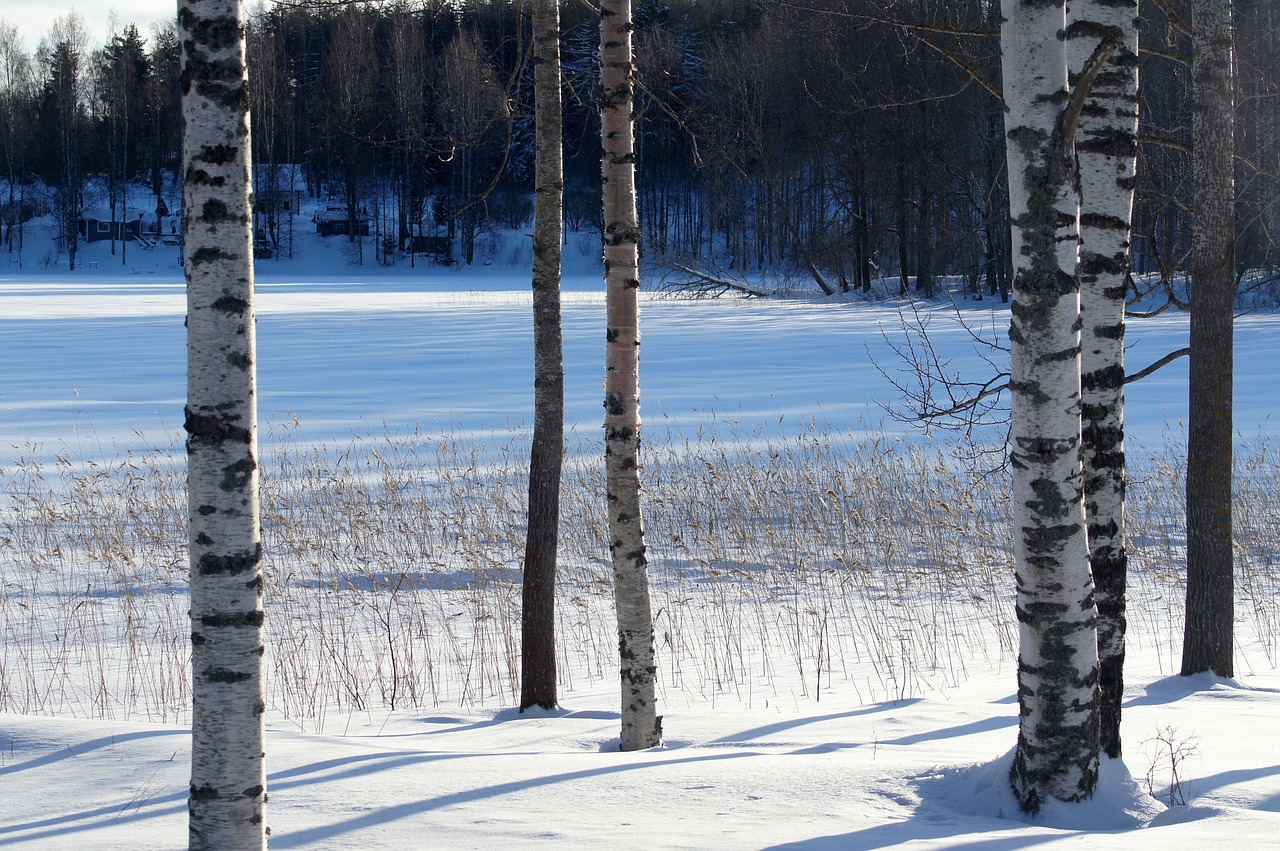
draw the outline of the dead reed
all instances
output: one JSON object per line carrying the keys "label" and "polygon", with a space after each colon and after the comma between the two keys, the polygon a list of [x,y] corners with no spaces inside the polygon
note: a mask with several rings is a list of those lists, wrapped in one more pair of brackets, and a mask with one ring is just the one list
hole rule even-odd
{"label": "dead reed", "polygon": [[[712,419],[694,436],[651,439],[646,450],[647,528],[659,640],[661,684],[667,699],[820,699],[829,689],[852,689],[866,701],[911,697],[961,682],[973,665],[1005,666],[1015,653],[1008,491],[1003,475],[970,475],[963,457],[950,446],[832,431],[811,423],[770,432]],[[264,462],[264,529],[268,566],[268,691],[273,715],[312,730],[353,714],[446,705],[511,704],[518,698],[519,555],[523,537],[527,435],[516,431],[474,439],[423,433],[354,439],[343,445],[309,443],[300,426],[272,428]],[[189,708],[184,458],[176,445],[102,459],[42,454],[23,446],[0,474],[9,498],[1,509],[0,711],[184,722]],[[566,693],[616,678],[614,627],[597,444],[577,437],[566,464],[558,615],[560,670]],[[1181,448],[1171,443],[1132,455],[1130,618],[1136,641],[1151,643],[1173,670],[1180,643],[1183,542]],[[1280,597],[1274,565],[1280,516],[1276,448],[1262,440],[1239,454],[1237,524],[1240,622],[1264,657],[1243,662],[1274,665],[1280,639]]]}

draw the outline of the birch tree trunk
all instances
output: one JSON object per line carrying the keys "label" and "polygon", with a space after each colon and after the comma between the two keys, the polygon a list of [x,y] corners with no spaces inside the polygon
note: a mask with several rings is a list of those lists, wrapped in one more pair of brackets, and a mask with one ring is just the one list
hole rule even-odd
{"label": "birch tree trunk", "polygon": [[1082,70],[1106,40],[1116,45],[1087,90],[1075,139],[1081,191],[1080,234],[1080,278],[1082,313],[1082,453],[1089,547],[1098,617],[1100,747],[1110,758],[1121,756],[1120,728],[1125,650],[1127,565],[1125,531],[1124,361],[1125,301],[1137,156],[1138,102],[1138,0],[1070,0],[1068,7],[1067,49],[1070,69]]}
{"label": "birch tree trunk", "polygon": [[1218,0],[1197,0],[1193,8],[1194,48],[1192,70],[1194,93],[1193,124],[1193,174],[1194,210],[1192,266],[1187,479],[1187,586],[1182,675],[1211,671],[1226,678],[1233,675],[1234,590],[1232,536],[1233,321],[1235,285],[1234,130],[1231,3]]}
{"label": "birch tree trunk", "polygon": [[1065,4],[1032,0],[1003,0],[1002,50],[1015,273],[1011,314],[1011,463],[1013,468],[1014,538],[1020,646],[1018,672],[1021,725],[1011,775],[1012,787],[1024,811],[1036,812],[1049,797],[1070,801],[1091,798],[1098,772],[1097,630],[1086,535],[1081,461],[1079,288],[1077,276],[1079,196],[1075,185],[1073,108],[1070,104],[1064,38]]}
{"label": "birch tree trunk", "polygon": [[632,18],[630,0],[602,0],[600,10],[602,172],[607,325],[604,417],[608,530],[613,566],[621,668],[621,750],[649,749],[661,743],[661,717],[656,714],[654,637],[641,509],[639,470],[640,433],[638,362],[640,342],[638,299],[639,279],[638,259],[639,229],[636,202],[633,102]]}
{"label": "birch tree trunk", "polygon": [[184,122],[184,224],[188,302],[188,400],[185,417],[188,457],[193,715],[192,773],[189,803],[189,841],[191,849],[257,849],[265,847],[265,784],[262,670],[263,615],[255,381],[255,344],[249,165],[249,130],[243,17],[239,0],[181,0],[179,4]]}
{"label": "birch tree trunk", "polygon": [[562,115],[558,0],[537,0],[533,5],[534,73],[536,142],[533,280],[535,407],[529,486],[529,509],[523,574],[521,710],[535,705],[551,708],[557,705],[555,626],[555,591],[560,494],[564,436],[564,379],[560,298],[563,191]]}

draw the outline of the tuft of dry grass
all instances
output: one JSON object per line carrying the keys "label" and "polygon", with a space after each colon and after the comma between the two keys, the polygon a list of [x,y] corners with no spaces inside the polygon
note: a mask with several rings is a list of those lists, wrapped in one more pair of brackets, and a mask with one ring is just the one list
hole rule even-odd
{"label": "tuft of dry grass", "polygon": [[[972,665],[1004,666],[1016,651],[1008,486],[1002,474],[970,474],[966,455],[953,446],[833,431],[812,423],[772,433],[711,419],[692,437],[668,436],[646,446],[647,527],[663,690],[701,700],[731,693],[746,702],[787,697],[818,700],[831,689],[853,689],[864,701],[905,698],[961,682]],[[512,704],[518,698],[519,590],[528,436],[518,430],[482,438],[417,433],[315,445],[292,423],[270,429],[264,441],[263,517],[267,564],[268,698],[275,716],[315,730],[352,713],[447,705]],[[106,459],[57,455],[49,462],[28,445],[0,473],[10,498],[1,510],[0,711],[186,722],[189,709],[188,617],[186,592],[185,457],[175,445]],[[560,676],[566,692],[616,679],[615,639],[598,444],[579,436],[568,449],[564,486],[558,628]],[[1130,460],[1130,619],[1173,670],[1179,653],[1184,552],[1181,448],[1173,442]],[[1274,560],[1280,526],[1276,448],[1263,440],[1240,453],[1236,523],[1240,620],[1274,666],[1280,622]]]}

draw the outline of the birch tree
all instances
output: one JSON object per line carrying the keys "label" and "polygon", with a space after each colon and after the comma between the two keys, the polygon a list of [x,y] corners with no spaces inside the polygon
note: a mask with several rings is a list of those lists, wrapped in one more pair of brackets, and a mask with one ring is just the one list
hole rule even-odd
{"label": "birch tree", "polygon": [[1065,5],[1041,0],[1003,0],[1002,52],[1015,275],[1011,311],[1011,397],[1010,456],[1013,473],[1014,542],[1020,646],[1018,666],[1020,728],[1011,774],[1012,788],[1023,810],[1036,813],[1049,797],[1072,802],[1092,797],[1098,773],[1097,625],[1086,533],[1081,460],[1080,301],[1077,273],[1079,197],[1072,140],[1083,97],[1105,51],[1096,50],[1074,88],[1069,87],[1064,32],[1066,24]]}
{"label": "birch tree", "polygon": [[564,429],[564,378],[560,300],[563,191],[563,160],[559,14],[558,0],[535,0],[533,7],[535,126],[536,139],[533,280],[535,407],[529,483],[529,513],[525,548],[522,608],[522,649],[521,710],[535,705],[550,708],[557,704],[555,628],[555,587]]}
{"label": "birch tree", "polygon": [[1235,289],[1234,124],[1232,25],[1231,3],[1218,0],[1197,0],[1193,8],[1194,46],[1192,72],[1194,90],[1193,143],[1194,222],[1191,267],[1191,313],[1187,479],[1187,584],[1182,675],[1211,671],[1226,678],[1233,675],[1234,584],[1232,542],[1232,479],[1233,318]]}
{"label": "birch tree", "polygon": [[255,379],[255,345],[249,165],[250,147],[244,29],[240,0],[180,0],[178,17],[182,44],[184,220],[187,259],[188,399],[185,417],[188,453],[192,670],[192,771],[189,802],[189,841],[191,849],[253,849],[265,847],[265,784],[262,669],[263,639],[262,575]]}
{"label": "birch tree", "polygon": [[621,669],[621,749],[627,751],[654,747],[661,743],[661,717],[656,714],[654,639],[645,542],[642,522],[639,468],[640,432],[638,363],[640,345],[638,252],[640,233],[637,215],[633,113],[634,81],[631,0],[602,0],[600,5],[601,111],[604,247],[607,326],[604,418],[608,531],[613,568]]}
{"label": "birch tree", "polygon": [[1125,537],[1124,354],[1126,280],[1129,272],[1130,235],[1137,161],[1138,95],[1138,0],[1071,0],[1068,7],[1067,48],[1070,69],[1084,69],[1100,46],[1109,41],[1115,46],[1085,93],[1075,143],[1080,176],[1080,281],[1082,312],[1082,450],[1090,567],[1094,579],[1098,621],[1100,744],[1103,752],[1114,758],[1121,755],[1120,726],[1125,651],[1127,562]]}
{"label": "birch tree", "polygon": [[3,158],[3,174],[6,185],[3,220],[5,231],[3,241],[8,250],[21,264],[23,243],[23,218],[19,205],[26,200],[25,181],[19,179],[26,173],[30,138],[28,125],[36,92],[35,80],[31,58],[24,48],[18,28],[0,20],[0,154]]}

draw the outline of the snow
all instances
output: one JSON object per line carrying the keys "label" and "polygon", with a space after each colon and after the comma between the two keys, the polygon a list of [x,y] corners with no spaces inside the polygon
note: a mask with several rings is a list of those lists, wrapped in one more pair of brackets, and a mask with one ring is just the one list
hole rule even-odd
{"label": "snow", "polygon": [[[1051,803],[1034,819],[1018,812],[1006,780],[1017,723],[1014,661],[992,629],[987,646],[957,650],[963,669],[922,676],[901,699],[883,700],[836,674],[817,688],[780,669],[766,685],[710,690],[694,676],[659,671],[666,746],[640,754],[617,752],[617,686],[608,675],[576,678],[556,711],[525,713],[475,702],[398,709],[334,710],[318,728],[270,713],[267,747],[273,849],[563,847],[656,848],[1015,848],[1056,845],[1084,848],[1270,848],[1280,827],[1280,760],[1273,729],[1280,712],[1280,676],[1258,637],[1243,630],[1238,679],[1169,677],[1169,639],[1159,617],[1135,617],[1127,667],[1123,761],[1105,760],[1095,800],[1080,804]],[[259,271],[259,356],[264,444],[286,430],[294,441],[344,443],[354,434],[429,432],[505,439],[531,419],[529,297],[515,239],[487,267],[351,268],[310,242],[296,261],[264,262]],[[99,265],[76,272],[15,269],[0,278],[0,444],[8,454],[105,458],[173,443],[180,421],[185,382],[182,281],[171,254],[130,249],[127,268],[96,244],[82,250]],[[899,332],[903,304],[794,299],[691,301],[650,298],[643,305],[642,403],[650,434],[695,441],[710,428],[739,443],[816,424],[857,435],[882,430],[911,441],[923,438],[883,414],[894,391],[880,371],[899,368],[885,339]],[[189,740],[181,725],[103,718],[75,708],[60,716],[0,714],[0,848],[176,848],[185,846]],[[568,419],[582,436],[598,429],[603,346],[602,293],[589,251],[571,252],[565,304]],[[1280,316],[1258,313],[1238,325],[1236,403],[1241,443],[1276,436],[1274,365],[1280,344]],[[1128,389],[1131,448],[1137,455],[1181,439],[1186,373],[1183,361]],[[1185,317],[1158,317],[1130,326],[1130,361],[1141,366],[1186,343]],[[931,307],[935,343],[956,370],[984,369],[947,307]],[[971,324],[1000,328],[1002,308],[988,301],[961,305]],[[1193,747],[1174,779],[1158,748],[1159,737]],[[1163,795],[1179,779],[1188,804],[1169,808],[1147,794]]]}

